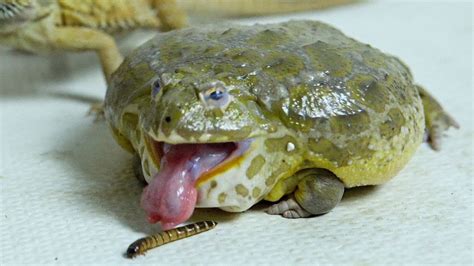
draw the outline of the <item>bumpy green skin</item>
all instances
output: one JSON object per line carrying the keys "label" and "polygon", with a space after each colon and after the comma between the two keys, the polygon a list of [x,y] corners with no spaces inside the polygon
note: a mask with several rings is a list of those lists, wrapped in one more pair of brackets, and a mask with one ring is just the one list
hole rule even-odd
{"label": "bumpy green skin", "polygon": [[[246,26],[191,28],[159,35],[131,54],[114,75],[106,99],[106,116],[120,143],[128,149],[143,153],[140,138],[150,136],[156,140],[171,143],[195,143],[237,141],[253,138],[262,143],[261,157],[249,158],[249,166],[250,176],[262,168],[269,172],[265,188],[258,187],[257,199],[276,200],[293,189],[296,184],[289,185],[291,176],[298,170],[309,168],[325,168],[337,175],[347,187],[383,183],[395,175],[406,163],[421,142],[425,126],[423,109],[418,90],[407,67],[398,59],[348,37],[336,29],[323,23],[312,21],[292,21],[278,24]],[[208,111],[198,97],[199,92],[215,81],[223,82],[234,99],[224,112],[219,113]],[[153,96],[152,83],[157,80],[161,83],[161,91]],[[246,187],[249,195],[256,188]],[[277,162],[272,155],[279,154]]]}

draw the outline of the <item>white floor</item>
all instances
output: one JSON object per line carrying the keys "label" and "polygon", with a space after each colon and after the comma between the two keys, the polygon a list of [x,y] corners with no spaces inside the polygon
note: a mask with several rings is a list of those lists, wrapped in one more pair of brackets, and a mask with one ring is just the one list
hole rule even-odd
{"label": "white floor", "polygon": [[[96,57],[92,54],[40,57],[4,51],[0,51],[0,148],[1,152],[0,177],[1,208],[0,225],[0,265],[30,264],[108,264],[113,265],[134,263],[167,264],[301,264],[346,263],[360,265],[375,265],[393,263],[449,263],[472,264],[473,238],[473,164],[472,7],[471,3],[436,2],[406,3],[368,3],[326,11],[290,16],[294,18],[320,19],[334,25],[355,38],[402,58],[411,68],[417,81],[427,87],[457,119],[462,129],[450,131],[441,152],[435,153],[423,145],[408,165],[394,180],[380,187],[355,189],[347,192],[341,204],[330,214],[313,219],[289,220],[264,214],[258,207],[244,213],[235,215],[216,210],[199,210],[195,219],[215,219],[220,222],[216,229],[198,236],[164,246],[132,261],[121,256],[129,243],[140,237],[157,231],[158,227],[148,225],[138,203],[141,190],[131,171],[131,156],[117,146],[104,124],[93,124],[91,117],[86,116],[90,100],[103,98],[105,88]],[[288,18],[274,17],[260,22],[279,21]]]}

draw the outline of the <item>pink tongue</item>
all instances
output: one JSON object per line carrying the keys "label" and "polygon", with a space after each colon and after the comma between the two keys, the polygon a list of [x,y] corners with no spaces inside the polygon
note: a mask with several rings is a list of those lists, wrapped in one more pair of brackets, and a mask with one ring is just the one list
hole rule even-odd
{"label": "pink tongue", "polygon": [[201,174],[211,169],[226,159],[232,152],[235,148],[235,143],[219,143],[217,144],[184,144],[172,145],[164,144],[164,155],[161,160],[160,171],[144,190],[142,195],[141,204],[148,216],[148,220],[152,223],[160,222],[163,230],[168,230],[185,221],[191,216],[195,207],[197,199],[197,191],[195,187],[195,182]]}

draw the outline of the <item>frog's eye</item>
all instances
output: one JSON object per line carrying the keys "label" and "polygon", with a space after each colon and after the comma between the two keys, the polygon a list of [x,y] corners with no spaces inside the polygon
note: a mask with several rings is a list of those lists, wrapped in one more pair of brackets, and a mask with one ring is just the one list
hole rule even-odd
{"label": "frog's eye", "polygon": [[215,86],[211,86],[211,87],[204,91],[200,92],[200,97],[207,107],[211,109],[224,109],[229,105],[231,98],[225,86],[221,86],[220,84],[216,84]]}
{"label": "frog's eye", "polygon": [[157,80],[153,82],[152,87],[152,97],[154,97],[160,92],[161,88],[161,86],[159,80]]}

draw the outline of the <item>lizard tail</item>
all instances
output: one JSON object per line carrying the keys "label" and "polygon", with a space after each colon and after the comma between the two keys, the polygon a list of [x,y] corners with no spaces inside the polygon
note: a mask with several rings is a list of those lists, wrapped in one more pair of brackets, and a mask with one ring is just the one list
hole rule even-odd
{"label": "lizard tail", "polygon": [[211,0],[195,0],[191,1],[187,0],[177,0],[178,5],[182,7],[191,14],[204,13],[220,17],[225,16],[229,17],[265,15],[290,12],[294,12],[321,9],[356,2],[360,2],[360,0]]}

